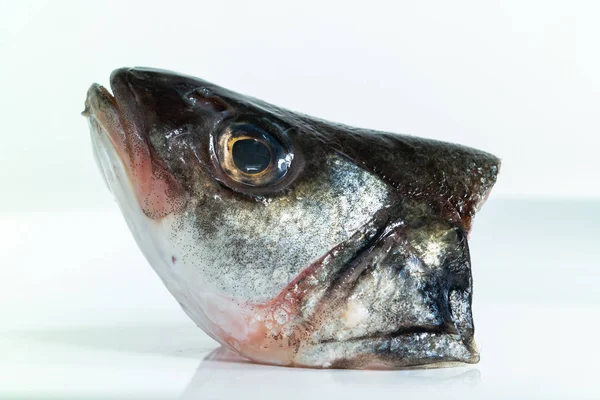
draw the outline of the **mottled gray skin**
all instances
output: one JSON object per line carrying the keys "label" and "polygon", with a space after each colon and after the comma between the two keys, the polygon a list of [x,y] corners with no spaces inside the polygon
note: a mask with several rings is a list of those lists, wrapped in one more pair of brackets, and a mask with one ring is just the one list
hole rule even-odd
{"label": "mottled gray skin", "polygon": [[[166,71],[139,68],[117,70],[110,78],[115,97],[94,85],[88,95],[87,108],[97,149],[105,146],[100,139],[115,126],[140,132],[152,158],[154,177],[169,176],[163,212],[144,200],[138,205],[149,222],[128,217],[133,232],[150,262],[187,313],[212,337],[255,361],[294,366],[360,368],[395,368],[423,365],[433,366],[480,360],[473,339],[471,267],[467,239],[473,217],[496,181],[500,161],[489,153],[449,143],[349,127],[301,115],[225,89],[199,79]],[[282,141],[293,158],[283,179],[256,186],[239,183],[225,173],[214,145],[224,130],[241,120],[261,127]],[[126,186],[118,174],[107,178],[112,189]],[[119,115],[120,122],[97,122],[109,111]],[[101,164],[105,167],[115,160],[109,155]],[[130,155],[137,151],[133,145],[127,146]],[[124,214],[131,211],[120,201]]]}

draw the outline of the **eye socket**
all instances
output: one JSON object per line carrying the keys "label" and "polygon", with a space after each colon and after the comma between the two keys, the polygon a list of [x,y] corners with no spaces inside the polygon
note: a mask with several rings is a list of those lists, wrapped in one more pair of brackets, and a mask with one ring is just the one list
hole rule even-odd
{"label": "eye socket", "polygon": [[285,177],[290,167],[294,156],[291,145],[280,127],[271,123],[232,122],[227,124],[225,129],[218,136],[216,145],[217,155],[220,166],[226,174],[235,181],[253,187],[262,187],[274,185]]}

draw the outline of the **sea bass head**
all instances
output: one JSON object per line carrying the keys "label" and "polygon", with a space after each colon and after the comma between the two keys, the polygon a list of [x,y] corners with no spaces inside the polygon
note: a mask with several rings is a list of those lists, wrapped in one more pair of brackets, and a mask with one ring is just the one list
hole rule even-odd
{"label": "sea bass head", "polygon": [[214,339],[254,361],[289,366],[362,368],[386,368],[478,362],[479,357],[473,339],[471,270],[467,239],[473,217],[495,183],[500,160],[487,153],[449,143],[349,127],[294,113],[192,77],[156,69],[125,68],[114,71],[110,80],[112,92],[96,84],[89,89],[84,113],[89,119],[94,150],[99,165],[143,253],[187,314]]}

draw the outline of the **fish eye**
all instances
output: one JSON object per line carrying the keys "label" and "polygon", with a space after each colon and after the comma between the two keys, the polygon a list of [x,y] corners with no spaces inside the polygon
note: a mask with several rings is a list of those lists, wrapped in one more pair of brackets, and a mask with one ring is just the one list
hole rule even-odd
{"label": "fish eye", "polygon": [[286,139],[282,129],[276,125],[271,124],[248,122],[232,122],[227,125],[217,138],[217,156],[220,166],[227,175],[235,181],[249,186],[258,187],[271,186],[282,180],[288,172],[293,158],[293,154],[290,143]]}
{"label": "fish eye", "polygon": [[243,138],[234,142],[231,150],[234,163],[237,168],[243,172],[249,174],[255,174],[260,173],[267,169],[271,162],[271,152],[268,146],[264,143],[255,139]]}

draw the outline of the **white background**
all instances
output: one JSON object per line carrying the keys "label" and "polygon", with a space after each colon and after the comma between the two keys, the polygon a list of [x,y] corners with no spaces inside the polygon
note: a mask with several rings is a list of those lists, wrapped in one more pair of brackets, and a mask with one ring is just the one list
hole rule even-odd
{"label": "white background", "polygon": [[[228,398],[264,390],[268,397],[291,395],[364,397],[368,395],[428,397],[440,391],[473,398],[599,398],[600,391],[592,384],[600,351],[595,343],[599,325],[600,194],[599,175],[600,97],[600,3],[537,1],[368,2],[200,1],[1,1],[0,15],[0,315],[0,377],[0,394],[162,398]],[[504,160],[496,190],[476,221],[471,244],[474,269],[476,339],[482,351],[482,363],[468,369],[382,373],[295,371],[230,362],[227,355],[206,356],[216,346],[189,322],[141,256],[93,162],[86,120],[80,114],[87,89],[92,82],[107,84],[110,72],[119,66],[154,66],[184,72],[285,107],[346,124],[458,142],[492,152]]]}
{"label": "white background", "polygon": [[600,196],[597,174],[600,168],[597,150],[600,144],[600,53],[598,49],[600,5],[596,2],[510,1],[370,2],[198,1],[34,1],[4,2],[0,13],[2,142],[0,151],[3,167],[0,186],[17,189],[0,198],[1,205],[29,209],[31,205],[68,208],[106,204],[108,195],[98,181],[90,155],[86,121],[79,116],[88,86],[93,82],[107,84],[110,72],[117,67],[142,65],[171,69],[195,75],[229,88],[285,107],[348,124],[447,140],[482,148],[500,156],[504,162],[495,196]]}

